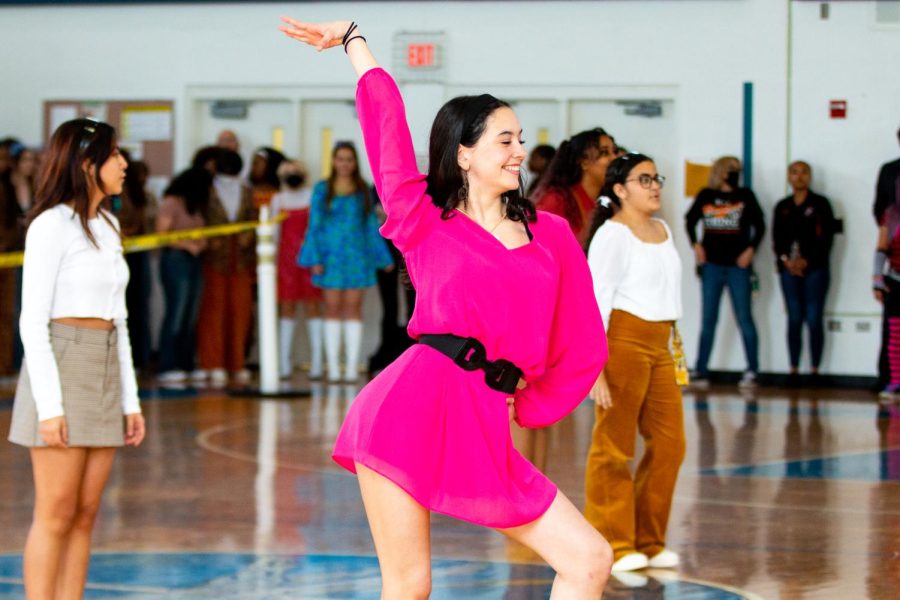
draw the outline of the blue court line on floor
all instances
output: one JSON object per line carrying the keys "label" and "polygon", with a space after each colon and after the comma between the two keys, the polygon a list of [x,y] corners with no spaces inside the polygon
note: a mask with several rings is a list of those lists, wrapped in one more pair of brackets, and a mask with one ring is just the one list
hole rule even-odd
{"label": "blue court line on floor", "polygon": [[[293,598],[335,598],[351,600],[374,600],[379,597],[380,579],[377,560],[370,556],[320,555],[275,555],[199,553],[97,553],[92,559],[85,599],[110,598],[142,600],[164,596],[169,600],[199,600],[209,598],[219,600],[251,600]],[[433,559],[433,600],[449,600],[462,597],[475,600],[523,600],[548,597],[554,573],[548,566],[461,560]],[[633,600],[654,600],[668,598],[691,600],[739,600],[746,596],[711,584],[665,578],[660,580],[647,573],[635,588],[611,578],[609,590],[617,598]],[[0,554],[0,599],[21,598],[21,556]]]}
{"label": "blue court line on floor", "polygon": [[900,449],[891,449],[886,451],[861,453],[814,458],[768,462],[764,464],[708,468],[700,470],[700,475],[741,476],[775,478],[822,479],[878,482],[883,481],[900,481]]}

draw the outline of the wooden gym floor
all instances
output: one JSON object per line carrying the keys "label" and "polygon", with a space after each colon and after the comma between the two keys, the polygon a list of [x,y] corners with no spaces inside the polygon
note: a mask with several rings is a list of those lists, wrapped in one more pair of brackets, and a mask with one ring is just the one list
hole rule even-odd
{"label": "wooden gym floor", "polygon": [[[144,389],[148,434],[144,446],[119,453],[98,520],[87,598],[181,599],[378,598],[378,568],[354,477],[330,462],[330,446],[358,387],[311,385],[300,378],[292,383],[313,393],[301,399],[264,400],[209,390]],[[681,471],[669,528],[669,545],[683,556],[680,569],[649,571],[611,581],[607,598],[673,599],[778,598],[889,599],[900,595],[900,405],[878,404],[869,392],[763,389],[744,395],[732,387],[714,387],[708,392],[685,392],[688,453]],[[433,520],[434,598],[546,599],[552,574],[536,557],[494,532],[437,515]],[[33,496],[28,451],[4,441],[0,443],[0,598],[22,598],[21,553],[28,529]],[[578,506],[583,502],[583,468],[593,420],[593,409],[587,402],[552,431],[548,474]],[[10,390],[0,392],[0,431],[5,439],[10,417]]]}

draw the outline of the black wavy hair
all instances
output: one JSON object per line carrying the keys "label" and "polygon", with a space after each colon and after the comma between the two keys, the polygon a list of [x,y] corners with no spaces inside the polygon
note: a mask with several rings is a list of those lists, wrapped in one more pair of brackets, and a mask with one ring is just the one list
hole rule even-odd
{"label": "black wavy hair", "polygon": [[[449,219],[458,205],[465,202],[459,196],[459,191],[463,186],[463,174],[458,162],[458,146],[474,147],[484,132],[487,119],[495,110],[511,105],[488,94],[477,96],[462,96],[454,98],[443,105],[436,115],[431,129],[429,145],[429,167],[426,179],[428,193],[437,207],[442,209],[442,219]],[[518,188],[503,194],[507,209],[506,215],[511,221],[533,222],[537,219],[534,206],[526,197],[523,180],[520,172]]]}
{"label": "black wavy hair", "polygon": [[229,176],[236,176],[240,174],[243,168],[243,160],[238,152],[224,148],[219,148],[215,157],[216,173]]}
{"label": "black wavy hair", "polygon": [[576,220],[580,212],[577,201],[571,193],[571,188],[581,181],[583,173],[581,165],[582,160],[596,157],[600,151],[600,138],[605,137],[613,138],[607,131],[600,127],[582,131],[561,143],[537,186],[538,194],[542,194],[546,190],[556,190],[566,199],[566,217],[571,221]]}
{"label": "black wavy hair", "polygon": [[652,158],[640,153],[628,153],[613,160],[607,168],[604,185],[592,215],[587,246],[589,246],[590,242],[597,231],[604,223],[621,209],[621,200],[615,193],[613,187],[618,184],[624,184],[630,173],[637,165],[647,162],[654,162]]}
{"label": "black wavy hair", "polygon": [[266,164],[265,171],[262,176],[253,181],[251,172],[251,182],[254,186],[259,185],[267,185],[277,190],[280,188],[280,181],[277,174],[278,168],[286,158],[284,154],[274,148],[268,147],[260,147],[254,153],[254,157],[258,156],[264,159]]}
{"label": "black wavy hair", "polygon": [[178,196],[183,199],[187,213],[193,215],[199,212],[205,215],[209,206],[213,176],[208,170],[202,167],[192,167],[180,173],[175,177],[164,191],[164,195]]}

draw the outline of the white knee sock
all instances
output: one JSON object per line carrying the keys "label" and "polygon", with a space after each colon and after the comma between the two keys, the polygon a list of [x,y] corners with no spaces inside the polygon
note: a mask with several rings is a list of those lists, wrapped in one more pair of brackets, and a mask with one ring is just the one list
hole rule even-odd
{"label": "white knee sock", "polygon": [[292,360],[293,338],[295,327],[295,322],[294,318],[285,318],[279,318],[279,349],[280,377],[285,378],[290,377],[292,370]]}
{"label": "white knee sock", "polygon": [[348,382],[353,382],[357,380],[359,375],[359,359],[361,348],[363,325],[362,321],[358,320],[347,320],[343,321],[344,333],[344,341],[346,360],[346,368],[344,380]]}
{"label": "white knee sock", "polygon": [[325,356],[328,367],[328,381],[337,382],[341,380],[340,365],[341,325],[341,321],[336,319],[325,319],[323,324]]}
{"label": "white knee sock", "polygon": [[323,320],[320,318],[311,318],[307,320],[310,351],[310,366],[309,377],[316,379],[322,377],[323,359],[322,355],[323,351]]}

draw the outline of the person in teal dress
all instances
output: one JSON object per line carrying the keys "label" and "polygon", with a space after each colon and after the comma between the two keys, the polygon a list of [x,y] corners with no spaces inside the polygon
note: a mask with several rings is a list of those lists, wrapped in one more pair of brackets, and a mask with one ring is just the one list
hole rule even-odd
{"label": "person in teal dress", "polygon": [[[332,169],[329,178],[316,184],[312,195],[309,224],[297,263],[312,270],[312,284],[322,288],[325,306],[325,318],[323,328],[329,382],[348,381],[357,381],[362,334],[362,303],[364,289],[376,284],[376,270],[393,268],[393,260],[385,241],[378,231],[378,222],[373,209],[373,193],[370,187],[361,177],[356,149],[352,142],[337,142],[332,153]],[[342,337],[344,344],[345,372],[342,378],[340,368],[340,349]]]}

